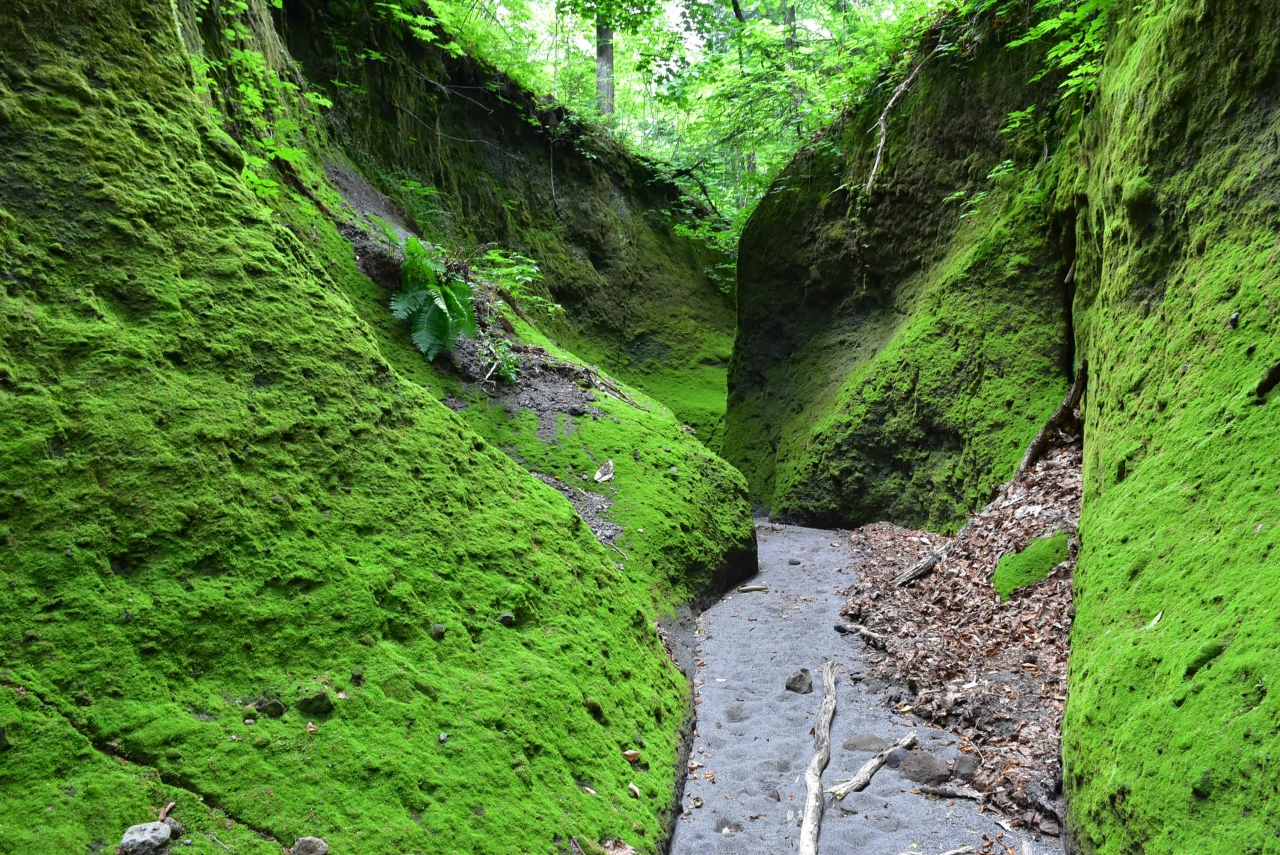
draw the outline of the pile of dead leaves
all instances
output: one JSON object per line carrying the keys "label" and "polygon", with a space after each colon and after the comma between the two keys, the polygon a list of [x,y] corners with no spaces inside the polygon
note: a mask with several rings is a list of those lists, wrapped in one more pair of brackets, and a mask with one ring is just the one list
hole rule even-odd
{"label": "pile of dead leaves", "polygon": [[[1060,734],[1065,699],[1068,634],[1072,616],[1071,587],[1081,495],[1081,444],[1077,438],[1061,434],[1051,450],[1020,479],[1007,486],[952,539],[880,523],[852,532],[853,549],[871,556],[844,610],[847,620],[872,632],[862,634],[885,653],[872,658],[880,675],[907,691],[890,695],[902,713],[913,713],[954,731],[962,740],[962,750],[976,755],[982,763],[972,785],[985,795],[986,803],[1010,815],[1018,824],[1056,835],[1061,831],[1061,779]],[[1032,540],[1062,531],[1070,535],[1070,556],[1045,579],[1014,592],[1009,600],[1001,604],[990,580],[1002,556],[1024,549]],[[941,556],[931,573],[899,588],[893,580],[921,559],[940,552]]]}

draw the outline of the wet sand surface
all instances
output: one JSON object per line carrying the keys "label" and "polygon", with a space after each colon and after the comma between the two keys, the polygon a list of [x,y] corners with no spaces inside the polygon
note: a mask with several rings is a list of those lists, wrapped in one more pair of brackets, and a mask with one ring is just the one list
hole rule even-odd
{"label": "wet sand surface", "polygon": [[[861,678],[867,656],[874,655],[859,638],[834,632],[845,592],[857,582],[857,569],[846,534],[759,522],[758,529],[761,572],[744,585],[768,585],[768,592],[731,593],[701,616],[695,639],[698,733],[689,762],[691,770],[670,851],[674,855],[782,853],[797,851],[805,792],[803,774],[815,751],[812,730],[822,698],[822,668],[827,659],[838,662],[837,707],[832,729],[831,761],[823,774],[824,789],[851,777],[875,752],[841,747],[852,737],[880,737],[890,743],[915,730],[922,750],[943,763],[959,757],[955,736],[896,713],[885,696],[892,689]],[[905,767],[885,767],[878,772],[869,787],[838,802],[827,795],[819,842],[820,852],[866,855],[937,855],[970,845],[977,852],[1047,855],[1063,851],[1056,839],[1039,840],[997,826],[1000,815],[980,812],[974,802],[933,798],[909,792],[920,785],[902,776]],[[789,677],[803,667],[812,672],[813,692],[802,695],[785,689]],[[918,755],[913,760],[929,764],[931,759]]]}

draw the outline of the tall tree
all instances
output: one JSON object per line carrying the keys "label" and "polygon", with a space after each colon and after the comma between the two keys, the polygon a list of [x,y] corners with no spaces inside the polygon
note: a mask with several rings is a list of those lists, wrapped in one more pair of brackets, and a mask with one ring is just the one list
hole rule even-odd
{"label": "tall tree", "polygon": [[595,20],[596,32],[596,107],[601,114],[613,114],[615,107],[615,77],[614,40],[616,31],[634,31],[655,15],[661,7],[661,0],[559,0],[560,9]]}

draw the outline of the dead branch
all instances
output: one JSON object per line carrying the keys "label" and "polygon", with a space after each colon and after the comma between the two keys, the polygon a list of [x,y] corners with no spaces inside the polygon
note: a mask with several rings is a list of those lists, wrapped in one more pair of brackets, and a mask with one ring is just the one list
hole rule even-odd
{"label": "dead branch", "polygon": [[913,731],[879,752],[867,761],[851,779],[836,785],[825,792],[835,795],[837,800],[841,800],[850,793],[862,791],[869,785],[876,772],[885,764],[890,753],[896,750],[914,747],[917,743],[917,734]]}
{"label": "dead branch", "polygon": [[1054,433],[1066,426],[1068,422],[1074,418],[1074,413],[1084,393],[1087,383],[1087,361],[1082,363],[1068,394],[1063,403],[1044,425],[1028,448],[1014,478],[1009,484],[1017,483],[1026,473],[1044,454],[1049,449]]}
{"label": "dead branch", "polygon": [[799,855],[818,855],[818,839],[824,804],[821,775],[830,760],[830,730],[836,707],[836,662],[827,661],[824,668],[824,690],[815,731],[815,753],[805,773],[806,799],[802,815]]}
{"label": "dead branch", "polygon": [[879,119],[872,129],[879,128],[880,137],[875,160],[866,187],[866,194],[870,193],[882,163],[884,151],[887,143],[887,120],[890,113],[900,98],[908,91],[920,72],[927,63],[943,49],[943,45],[939,45],[920,62],[906,79],[897,87],[883,111]]}
{"label": "dead branch", "polygon": [[894,587],[902,587],[931,573],[946,556],[952,543],[962,538],[968,531],[973,523],[970,519],[957,534],[955,539],[940,549],[935,551],[918,562],[906,571],[893,579],[892,583]]}
{"label": "dead branch", "polygon": [[851,623],[843,623],[843,632],[855,634],[862,638],[871,646],[881,650],[885,649],[886,637],[874,632],[859,624]]}

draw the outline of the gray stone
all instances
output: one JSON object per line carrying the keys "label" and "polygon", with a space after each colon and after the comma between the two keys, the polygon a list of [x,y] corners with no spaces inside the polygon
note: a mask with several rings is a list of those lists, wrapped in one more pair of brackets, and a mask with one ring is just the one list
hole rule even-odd
{"label": "gray stone", "polygon": [[980,764],[979,759],[974,755],[962,754],[955,761],[953,772],[953,776],[960,781],[967,782],[971,781],[978,771]]}
{"label": "gray stone", "polygon": [[882,738],[873,734],[856,734],[845,741],[842,746],[843,749],[849,751],[860,751],[877,752],[887,747],[888,743]]}
{"label": "gray stone", "polygon": [[262,714],[272,718],[279,718],[285,713],[286,709],[285,705],[278,699],[260,700],[256,706],[257,710]]}
{"label": "gray stone", "polygon": [[813,692],[813,682],[810,670],[806,668],[802,668],[790,676],[786,682],[785,688],[789,691],[801,694],[807,694]]}
{"label": "gray stone", "polygon": [[505,627],[511,627],[516,623],[513,613],[505,612],[500,614],[497,619],[500,624]]}
{"label": "gray stone", "polygon": [[177,840],[182,837],[185,832],[184,827],[175,819],[171,817],[167,817],[163,822],[169,828],[171,840]]}
{"label": "gray stone", "polygon": [[121,840],[120,849],[121,855],[161,855],[167,851],[170,839],[170,828],[165,822],[152,822],[143,824],[135,825],[126,830]]}
{"label": "gray stone", "polygon": [[878,692],[882,690],[886,687],[887,683],[879,679],[874,678],[866,680],[863,684],[868,692]]}
{"label": "gray stone", "polygon": [[435,640],[440,640],[444,638],[446,633],[445,625],[438,623],[432,625],[429,631],[430,637]]}
{"label": "gray stone", "polygon": [[899,767],[899,773],[904,777],[915,782],[930,785],[937,785],[945,782],[952,776],[948,764],[924,750],[910,750]]}
{"label": "gray stone", "polygon": [[886,760],[886,765],[892,768],[897,769],[907,757],[908,751],[900,748],[893,751],[888,754]]}
{"label": "gray stone", "polygon": [[791,558],[787,561],[788,565],[797,566],[803,563],[799,559]]}
{"label": "gray stone", "polygon": [[312,837],[308,836],[297,839],[290,851],[292,855],[328,855],[329,849],[326,841],[320,838]]}

